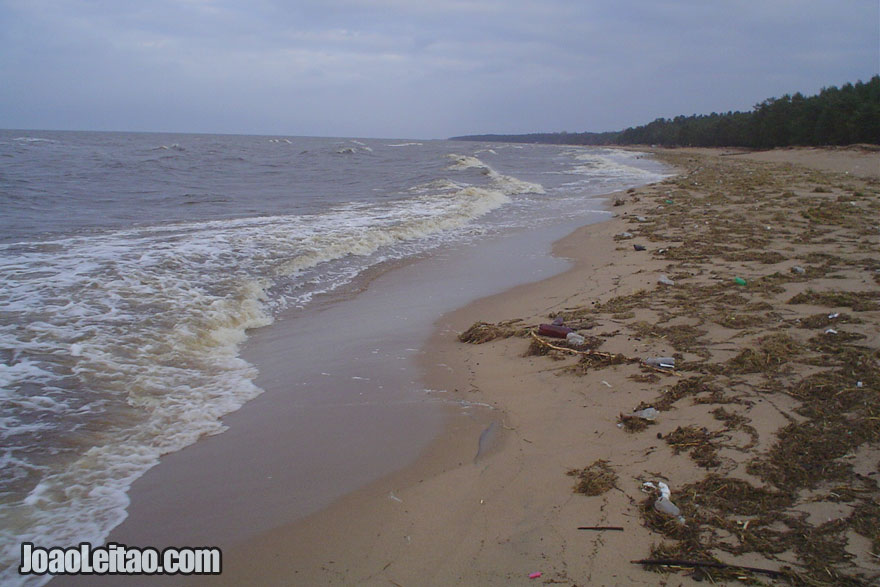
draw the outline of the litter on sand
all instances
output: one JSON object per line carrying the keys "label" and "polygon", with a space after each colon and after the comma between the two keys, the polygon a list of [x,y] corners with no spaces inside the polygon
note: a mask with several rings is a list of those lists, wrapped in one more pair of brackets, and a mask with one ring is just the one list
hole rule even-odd
{"label": "litter on sand", "polygon": [[643,361],[646,365],[653,367],[665,369],[675,369],[675,357],[653,357],[652,358],[648,358]]}
{"label": "litter on sand", "polygon": [[643,483],[643,488],[649,488],[660,492],[660,496],[655,501],[653,506],[656,511],[670,516],[678,518],[679,522],[684,523],[684,518],[680,514],[680,509],[670,500],[671,492],[667,484],[658,481],[656,485],[650,482]]}

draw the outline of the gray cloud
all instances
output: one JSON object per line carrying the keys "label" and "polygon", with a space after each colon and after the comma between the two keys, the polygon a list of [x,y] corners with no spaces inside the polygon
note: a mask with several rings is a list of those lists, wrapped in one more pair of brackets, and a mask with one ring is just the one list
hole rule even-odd
{"label": "gray cloud", "polygon": [[398,137],[438,137],[473,132],[504,132],[608,130],[644,123],[661,116],[750,108],[756,101],[794,91],[815,92],[824,86],[867,79],[878,72],[878,3],[874,0],[784,0],[707,2],[703,0],[625,1],[544,0],[473,1],[359,0],[157,0],[150,3],[104,0],[0,0],[0,127],[190,131]]}

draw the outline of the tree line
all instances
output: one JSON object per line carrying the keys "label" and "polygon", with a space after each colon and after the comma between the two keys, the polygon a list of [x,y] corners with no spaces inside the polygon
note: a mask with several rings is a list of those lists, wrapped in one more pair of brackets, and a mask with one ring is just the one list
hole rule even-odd
{"label": "tree line", "polygon": [[817,95],[806,97],[800,93],[764,100],[748,112],[713,113],[708,115],[678,116],[672,119],[659,118],[648,124],[619,131],[598,133],[538,133],[515,135],[488,134],[453,137],[453,140],[469,140],[586,145],[621,145],[644,144],[670,146],[771,148],[793,146],[845,145],[859,143],[880,144],[880,75],[876,75],[867,82],[847,83],[840,87],[823,88]]}

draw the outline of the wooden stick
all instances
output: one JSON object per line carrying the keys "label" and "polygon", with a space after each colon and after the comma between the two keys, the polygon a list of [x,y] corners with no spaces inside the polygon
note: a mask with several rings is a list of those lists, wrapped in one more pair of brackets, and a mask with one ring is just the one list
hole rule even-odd
{"label": "wooden stick", "polygon": [[[530,335],[539,343],[551,349],[581,355],[596,356],[604,358],[613,358],[617,355],[593,350],[583,351],[554,345],[539,337],[534,330],[530,330]],[[641,366],[658,372],[675,375],[679,375],[674,370],[655,367],[647,364],[639,359],[634,359],[629,357],[625,357],[627,362],[639,362]]]}
{"label": "wooden stick", "polygon": [[584,527],[578,527],[578,530],[607,531],[624,531],[624,527],[608,526],[586,526]]}
{"label": "wooden stick", "polygon": [[787,577],[791,575],[782,571],[722,563],[707,561],[691,561],[675,559],[643,559],[630,562],[636,564],[648,565],[671,566],[706,567],[710,568],[740,570],[763,574],[773,577]]}
{"label": "wooden stick", "polygon": [[[615,355],[594,350],[582,351],[565,347],[554,345],[542,339],[531,329],[530,334],[537,342],[552,349],[581,355],[585,355],[598,356],[606,358],[613,358]],[[628,360],[633,361],[633,359],[626,358]]]}

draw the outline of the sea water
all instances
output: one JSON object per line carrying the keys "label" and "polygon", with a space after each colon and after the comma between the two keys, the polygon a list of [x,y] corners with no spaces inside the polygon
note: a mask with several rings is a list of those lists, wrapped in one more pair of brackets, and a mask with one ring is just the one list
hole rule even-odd
{"label": "sea water", "polygon": [[279,315],[333,296],[375,267],[431,254],[446,247],[477,244],[503,232],[550,227],[604,214],[598,195],[663,178],[664,168],[639,153],[608,149],[438,141],[124,133],[0,131],[0,498],[0,580],[15,580],[21,541],[49,547],[101,542],[125,518],[130,484],[166,455],[223,430],[221,418],[261,393],[254,369],[238,353],[250,330],[270,324]]}

